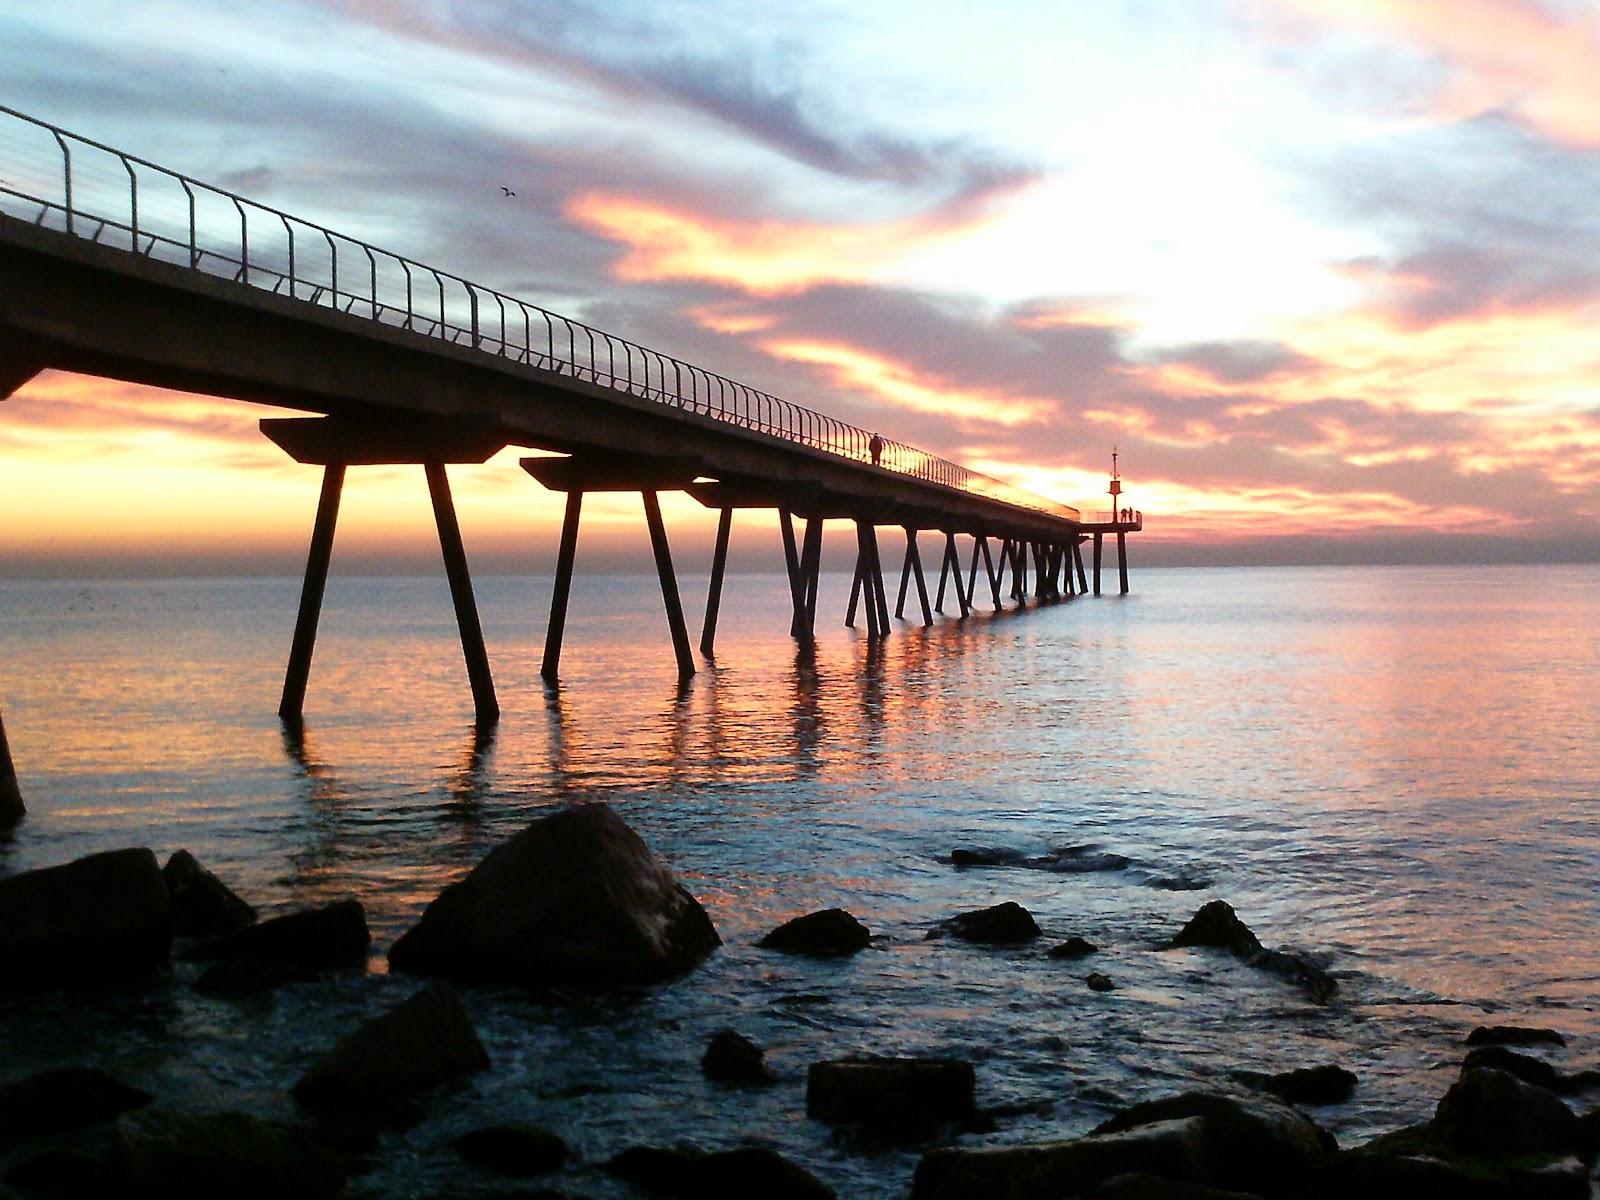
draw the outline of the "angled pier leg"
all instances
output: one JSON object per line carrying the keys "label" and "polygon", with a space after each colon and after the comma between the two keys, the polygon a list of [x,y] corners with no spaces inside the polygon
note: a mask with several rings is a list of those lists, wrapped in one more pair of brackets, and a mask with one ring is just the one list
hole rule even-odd
{"label": "angled pier leg", "polygon": [[994,607],[997,612],[1002,610],[1003,606],[1001,598],[1000,586],[1001,580],[1000,575],[996,572],[990,552],[987,536],[981,539],[981,548],[985,569],[985,573],[989,583]]}
{"label": "angled pier leg", "polygon": [[881,636],[887,637],[890,631],[889,608],[884,584],[880,550],[875,525],[869,525],[869,544],[872,574],[878,605]]}
{"label": "angled pier leg", "polygon": [[791,627],[791,636],[798,636],[804,604],[804,590],[794,532],[792,512],[786,508],[779,508],[779,521],[785,558],[786,569],[789,581],[792,614]]}
{"label": "angled pier leg", "polygon": [[458,623],[478,724],[494,723],[500,715],[463,544],[444,465],[439,462],[424,463],[444,561]]}
{"label": "angled pier leg", "polygon": [[947,553],[952,567],[953,583],[957,598],[960,615],[963,620],[971,614],[971,584],[963,591],[959,557],[956,547],[954,534],[947,533]]}
{"label": "angled pier leg", "polygon": [[798,633],[803,645],[809,647],[815,644],[815,616],[824,522],[821,517],[812,517],[807,520],[802,542],[801,569],[803,588],[803,621]]}
{"label": "angled pier leg", "polygon": [[696,670],[691,650],[657,493],[647,489],[641,493],[678,667],[680,679],[688,679]]}
{"label": "angled pier leg", "polygon": [[345,471],[344,464],[333,464],[325,467],[321,492],[311,540],[298,615],[278,713],[284,721],[297,724],[303,719],[303,706],[330,560]]}
{"label": "angled pier leg", "polygon": [[907,547],[903,561],[895,610],[895,619],[903,619],[905,602],[907,595],[912,566],[912,558],[915,551],[915,531],[909,527],[905,527],[907,538]]}
{"label": "angled pier leg", "polygon": [[1071,551],[1076,570],[1078,585],[1078,592],[1086,595],[1088,588],[1081,546],[1081,540],[1075,537],[1071,544]]}
{"label": "angled pier leg", "polygon": [[1097,597],[1101,595],[1101,576],[1103,537],[1102,533],[1096,532],[1093,536],[1093,548],[1092,552],[1093,564],[1093,594]]}
{"label": "angled pier leg", "polygon": [[572,490],[567,493],[564,521],[559,547],[541,675],[547,681],[553,683],[557,680],[575,556],[583,497],[583,491]]}
{"label": "angled pier leg", "polygon": [[708,658],[714,657],[714,645],[724,579],[731,525],[732,508],[722,507],[720,511],[700,646],[701,652]]}
{"label": "angled pier leg", "polygon": [[858,532],[858,553],[855,570],[845,623],[846,627],[854,627],[863,580],[864,562]]}
{"label": "angled pier leg", "polygon": [[[874,564],[873,544],[875,540],[870,524],[862,520],[857,520],[858,555],[858,581],[866,613],[869,639],[879,639],[886,631],[886,623],[881,621]],[[851,615],[853,619],[856,592],[853,588]]]}
{"label": "angled pier leg", "polygon": [[[953,535],[946,531],[941,560],[941,569],[934,606],[935,610],[942,613],[947,585],[951,564],[951,551],[953,544]],[[957,588],[959,593],[959,580],[960,568],[958,559],[956,564]]]}
{"label": "angled pier leg", "polygon": [[1118,530],[1117,535],[1117,545],[1120,587],[1120,594],[1125,595],[1129,593],[1129,588],[1127,566],[1126,545],[1125,541],[1126,535],[1124,530]]}
{"label": "angled pier leg", "polygon": [[920,560],[920,551],[915,530],[908,530],[908,549],[909,561],[913,571],[925,627],[931,627],[934,623],[922,564]]}
{"label": "angled pier leg", "polygon": [[3,714],[0,714],[0,829],[13,824],[25,814],[25,810],[4,726]]}
{"label": "angled pier leg", "polygon": [[980,551],[980,542],[984,543],[983,550],[985,558],[987,558],[987,535],[974,535],[970,568],[968,575],[967,588],[967,594],[969,601],[974,594]]}

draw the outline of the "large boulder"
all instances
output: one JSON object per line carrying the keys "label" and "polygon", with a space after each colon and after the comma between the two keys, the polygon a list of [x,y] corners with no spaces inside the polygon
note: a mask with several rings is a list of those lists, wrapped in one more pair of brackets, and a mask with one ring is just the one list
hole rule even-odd
{"label": "large boulder", "polygon": [[570,1158],[570,1150],[560,1137],[539,1127],[522,1125],[503,1125],[475,1129],[457,1137],[452,1144],[463,1159],[496,1174],[514,1177],[530,1177],[559,1170]]}
{"label": "large boulder", "polygon": [[211,937],[224,934],[251,924],[256,920],[255,910],[208,870],[187,849],[180,849],[171,856],[162,871],[171,900],[175,934],[186,937]]}
{"label": "large boulder", "polygon": [[1359,1082],[1355,1073],[1335,1064],[1325,1064],[1271,1074],[1240,1071],[1234,1076],[1251,1088],[1267,1092],[1293,1105],[1328,1105],[1341,1103],[1350,1098]]}
{"label": "large boulder", "polygon": [[347,900],[313,909],[283,915],[194,946],[180,956],[186,960],[217,960],[268,963],[313,970],[327,968],[364,966],[371,940],[363,907],[357,900]]}
{"label": "large boulder", "polygon": [[407,1094],[489,1067],[489,1061],[470,1020],[453,990],[443,981],[431,981],[410,998],[348,1034],[308,1070],[291,1090],[306,1105],[337,1110],[372,1113],[382,1119]]}
{"label": "large boulder", "polygon": [[1461,1074],[1480,1068],[1499,1070],[1515,1076],[1524,1082],[1557,1093],[1573,1089],[1568,1076],[1553,1065],[1542,1059],[1515,1051],[1502,1044],[1490,1044],[1477,1047],[1469,1051],[1462,1065]]}
{"label": "large boulder", "polygon": [[745,1147],[713,1153],[681,1148],[633,1147],[620,1153],[603,1165],[603,1170],[648,1193],[694,1200],[720,1200],[724,1197],[760,1197],[764,1200],[831,1200],[836,1193],[807,1171],[773,1150],[762,1147]]}
{"label": "large boulder", "polygon": [[829,1123],[860,1123],[878,1131],[914,1130],[971,1117],[975,1110],[975,1070],[969,1061],[948,1058],[882,1057],[860,1057],[813,1063],[808,1072],[806,1096],[807,1115]]}
{"label": "large boulder", "polygon": [[925,936],[930,939],[948,936],[976,943],[1001,945],[1020,944],[1038,937],[1041,932],[1032,914],[1023,906],[1015,902],[1006,902],[984,909],[958,914],[940,922]]}
{"label": "large boulder", "polygon": [[869,945],[871,936],[868,927],[844,909],[833,908],[807,914],[784,923],[767,934],[758,944],[763,948],[815,957],[835,957],[851,955]]}
{"label": "large boulder", "polygon": [[1094,1133],[1115,1133],[1158,1122],[1197,1118],[1202,1122],[1203,1173],[1199,1181],[1221,1187],[1247,1191],[1274,1187],[1325,1160],[1338,1149],[1333,1138],[1308,1117],[1274,1098],[1241,1091],[1195,1091],[1134,1105],[1097,1127]]}
{"label": "large boulder", "polygon": [[1547,1028],[1507,1025],[1503,1026],[1477,1026],[1469,1033],[1465,1042],[1469,1046],[1551,1044],[1564,1047],[1567,1041],[1560,1032]]}
{"label": "large boulder", "polygon": [[1131,1172],[1110,1178],[1083,1195],[1085,1200],[1259,1200],[1254,1194],[1220,1189],[1201,1184],[1181,1182],[1145,1172]]}
{"label": "large boulder", "polygon": [[147,848],[134,848],[94,854],[67,864],[22,873],[0,881],[0,991],[19,991],[65,983],[91,983],[120,980],[148,974],[169,961],[172,937],[172,912],[167,890],[154,854]]}
{"label": "large boulder", "polygon": [[1205,1177],[1204,1121],[1196,1117],[1150,1124],[1118,1133],[1098,1134],[1070,1140],[1014,1146],[973,1148],[947,1147],[925,1153],[915,1170],[911,1200],[1046,1200],[1077,1195],[1113,1177],[1136,1171],[1150,1172],[1169,1180],[1198,1181]]}
{"label": "large boulder", "polygon": [[388,953],[395,970],[441,975],[461,981],[526,984],[627,984],[657,981],[687,971],[722,943],[704,909],[626,823],[603,803],[565,808],[538,820],[491,853],[462,880],[447,887]]}
{"label": "large boulder", "polygon": [[1455,1148],[1432,1123],[1396,1130],[1336,1156],[1299,1178],[1292,1191],[1295,1200],[1345,1200],[1353,1196],[1368,1200],[1415,1200],[1419,1197],[1447,1196],[1455,1200],[1589,1200],[1588,1172],[1577,1156],[1563,1153],[1498,1157]]}
{"label": "large boulder", "polygon": [[1438,1104],[1433,1122],[1434,1129],[1455,1149],[1492,1157],[1562,1152],[1579,1149],[1584,1140],[1578,1118],[1559,1097],[1546,1089],[1527,1083],[1504,1070],[1477,1068],[1465,1071]]}
{"label": "large boulder", "polygon": [[147,1093],[126,1085],[95,1068],[69,1067],[44,1071],[0,1085],[0,1144],[18,1138],[49,1136],[109,1121],[122,1113],[148,1105],[153,1098]]}

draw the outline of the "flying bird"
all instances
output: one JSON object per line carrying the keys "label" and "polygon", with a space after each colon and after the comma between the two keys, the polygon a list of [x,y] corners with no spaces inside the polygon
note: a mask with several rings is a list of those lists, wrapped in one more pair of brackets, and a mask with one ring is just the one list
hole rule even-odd
{"label": "flying bird", "polygon": [[501,185],[500,189],[506,197],[515,197],[516,193],[508,187]]}

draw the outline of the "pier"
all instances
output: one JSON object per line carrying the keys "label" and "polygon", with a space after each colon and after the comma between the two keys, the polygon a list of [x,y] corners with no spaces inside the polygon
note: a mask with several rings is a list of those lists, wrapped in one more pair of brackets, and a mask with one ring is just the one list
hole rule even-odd
{"label": "pier", "polygon": [[[670,645],[683,679],[698,667],[658,496],[680,490],[719,515],[698,651],[714,658],[733,511],[760,509],[774,516],[790,581],[792,635],[803,650],[814,642],[823,539],[828,527],[848,526],[857,562],[846,624],[864,620],[867,638],[887,638],[893,629],[879,531],[889,528],[905,539],[893,614],[933,625],[937,612],[965,619],[979,603],[1024,605],[1101,593],[1102,540],[1115,535],[1120,593],[1128,592],[1126,538],[1143,520],[1127,510],[1093,516],[566,316],[0,107],[0,401],[43,370],[54,369],[302,411],[311,416],[262,420],[262,433],[297,462],[321,468],[321,489],[279,711],[290,724],[301,719],[346,472],[368,465],[414,465],[429,490],[477,718],[492,723],[500,711],[446,470],[481,463],[510,445],[544,453],[521,460],[530,478],[566,498],[542,668],[546,680],[557,679],[586,493],[638,492],[661,589]],[[932,600],[922,552],[930,540],[940,569]],[[0,788],[10,765],[0,726]],[[1092,542],[1092,587],[1081,548]]]}

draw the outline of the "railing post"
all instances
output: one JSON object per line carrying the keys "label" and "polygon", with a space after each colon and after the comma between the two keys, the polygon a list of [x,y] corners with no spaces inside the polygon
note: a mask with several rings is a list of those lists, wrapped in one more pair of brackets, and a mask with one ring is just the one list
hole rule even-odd
{"label": "railing post", "polygon": [[139,231],[137,176],[133,167],[126,157],[118,156],[130,179],[130,248],[134,253],[138,253]]}
{"label": "railing post", "polygon": [[70,234],[75,233],[72,166],[70,148],[66,140],[59,131],[51,130],[63,154],[64,200],[66,231]]}

